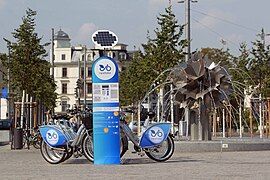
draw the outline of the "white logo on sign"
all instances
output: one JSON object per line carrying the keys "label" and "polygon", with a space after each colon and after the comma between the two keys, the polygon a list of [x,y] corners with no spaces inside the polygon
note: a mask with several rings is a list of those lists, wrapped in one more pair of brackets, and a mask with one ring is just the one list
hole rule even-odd
{"label": "white logo on sign", "polygon": [[59,138],[58,134],[55,130],[51,129],[47,131],[46,135],[46,139],[49,144],[53,145],[57,144],[57,143],[59,139]]}
{"label": "white logo on sign", "polygon": [[111,60],[107,59],[102,59],[98,61],[95,65],[95,66],[94,70],[97,77],[102,80],[108,80],[112,78],[115,74],[116,70],[116,66],[115,65]]}
{"label": "white logo on sign", "polygon": [[151,142],[152,142],[156,144],[158,144],[162,142],[164,138],[164,131],[159,127],[152,127],[149,131],[148,135]]}

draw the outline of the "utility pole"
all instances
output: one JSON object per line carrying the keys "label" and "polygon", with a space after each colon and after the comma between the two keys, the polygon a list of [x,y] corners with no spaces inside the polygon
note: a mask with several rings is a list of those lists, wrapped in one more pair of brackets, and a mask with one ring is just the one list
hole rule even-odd
{"label": "utility pole", "polygon": [[192,1],[192,3],[196,3],[199,1],[195,0],[184,0],[177,2],[180,3],[185,3],[185,27],[186,25],[185,30],[185,35],[187,42],[186,51],[185,49],[186,53],[185,59],[186,63],[190,58],[191,54],[191,30],[190,15],[191,17],[190,12],[190,5]]}
{"label": "utility pole", "polygon": [[190,58],[191,49],[191,45],[190,40],[191,40],[190,33],[191,35],[190,30],[191,30],[190,27],[190,0],[185,0],[185,22],[186,26],[185,30],[185,34],[187,42],[188,43],[186,49],[186,57],[185,61],[187,62]]}
{"label": "utility pole", "polygon": [[[54,51],[54,28],[52,28],[52,33],[51,42],[52,40],[51,45],[51,56],[52,70],[52,75],[51,73],[53,81],[55,81],[54,76],[54,62],[55,58]],[[52,114],[54,114],[54,106],[52,109]]]}
{"label": "utility pole", "polygon": [[84,46],[84,79],[83,77],[84,83],[84,111],[86,108],[86,49],[87,51],[86,46]]}
{"label": "utility pole", "polygon": [[[191,53],[191,38],[190,17],[190,5],[191,1],[193,3],[199,2],[196,0],[183,0],[178,2],[179,3],[185,3],[185,35],[187,41],[187,45],[185,49],[186,53],[185,60],[187,63],[189,59],[190,59]],[[189,124],[190,115],[189,108],[187,107],[185,107],[185,121],[187,124],[187,131],[185,132],[188,132]],[[188,136],[188,133],[186,133],[186,136]],[[191,131],[191,133],[195,133],[193,132]]]}
{"label": "utility pole", "polygon": [[51,56],[52,70],[52,77],[54,81],[54,28],[52,28],[52,38],[51,42],[52,40],[51,45],[51,50],[52,48],[51,52]]}
{"label": "utility pole", "polygon": [[[13,118],[10,116],[10,103],[11,105],[10,100],[11,100],[10,93],[10,70],[8,67],[7,72],[7,96],[8,94],[7,99],[7,119]],[[8,63],[10,63],[10,53],[11,55],[10,51],[10,47],[8,47]]]}

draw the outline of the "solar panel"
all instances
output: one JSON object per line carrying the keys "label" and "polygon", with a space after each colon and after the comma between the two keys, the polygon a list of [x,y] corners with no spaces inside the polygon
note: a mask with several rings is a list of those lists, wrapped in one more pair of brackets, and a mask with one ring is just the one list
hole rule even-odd
{"label": "solar panel", "polygon": [[95,32],[92,36],[92,40],[94,43],[95,44],[104,48],[111,48],[117,44],[118,40],[117,36],[112,32],[108,30],[99,30]]}

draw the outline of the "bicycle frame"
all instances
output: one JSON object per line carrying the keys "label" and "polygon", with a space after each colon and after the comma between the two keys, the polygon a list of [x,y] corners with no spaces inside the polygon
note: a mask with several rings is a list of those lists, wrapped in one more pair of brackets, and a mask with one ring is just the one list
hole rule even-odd
{"label": "bicycle frame", "polygon": [[76,134],[76,136],[74,140],[71,145],[73,147],[80,145],[82,141],[84,135],[87,131],[83,123],[79,128]]}
{"label": "bicycle frame", "polygon": [[138,136],[135,135],[128,126],[128,125],[120,121],[120,127],[123,131],[125,135],[129,138],[136,147],[140,148],[139,144],[139,140]]}

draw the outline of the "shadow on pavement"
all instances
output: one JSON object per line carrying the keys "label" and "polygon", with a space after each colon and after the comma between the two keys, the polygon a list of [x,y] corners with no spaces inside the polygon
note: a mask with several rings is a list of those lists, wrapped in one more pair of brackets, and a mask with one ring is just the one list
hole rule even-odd
{"label": "shadow on pavement", "polygon": [[64,162],[62,163],[64,164],[93,164],[93,163],[86,159],[74,159],[72,158]]}
{"label": "shadow on pavement", "polygon": [[9,144],[9,142],[0,142],[0,146],[4,146]]}
{"label": "shadow on pavement", "polygon": [[172,163],[187,162],[200,162],[203,160],[197,160],[188,158],[184,157],[186,158],[178,157],[180,158],[175,158],[168,160],[164,162],[157,162],[148,158],[132,159],[122,159],[122,163],[120,163],[124,165],[141,164],[147,164],[164,163],[168,164]]}
{"label": "shadow on pavement", "polygon": [[[172,158],[164,162],[157,162],[148,158],[125,158],[121,159],[121,165],[128,165],[143,164],[147,164],[164,163],[169,164],[173,163],[186,162],[186,163],[191,162],[202,162],[203,160],[194,159],[186,157],[175,157],[177,158]],[[93,164],[93,163],[86,159],[74,159],[72,158],[62,163],[63,164],[68,164],[66,165],[75,164]]]}

